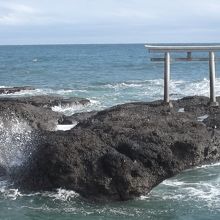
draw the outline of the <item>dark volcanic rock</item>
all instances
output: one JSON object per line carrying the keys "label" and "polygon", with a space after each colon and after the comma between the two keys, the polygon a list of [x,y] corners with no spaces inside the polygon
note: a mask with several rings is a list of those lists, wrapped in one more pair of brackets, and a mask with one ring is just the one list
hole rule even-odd
{"label": "dark volcanic rock", "polygon": [[62,107],[67,106],[78,105],[79,104],[84,105],[89,103],[90,101],[87,99],[75,97],[65,98],[57,96],[51,96],[47,95],[43,96],[32,96],[28,97],[8,98],[1,98],[0,101],[12,101],[26,104],[30,104],[37,107],[42,107],[49,108],[55,106],[60,106]]}
{"label": "dark volcanic rock", "polygon": [[6,169],[0,166],[0,177],[1,177],[6,175]]}
{"label": "dark volcanic rock", "polygon": [[6,97],[8,98],[2,97],[0,99],[0,117],[4,118],[6,114],[13,113],[14,117],[23,118],[29,123],[29,125],[35,129],[46,130],[55,130],[56,126],[58,123],[58,121],[63,123],[61,124],[71,124],[70,119],[66,116],[60,113],[52,111],[51,108],[53,106],[69,106],[81,104],[82,105],[89,103],[89,100],[81,98],[74,97],[70,98],[65,98],[53,96],[33,96],[29,97],[20,97],[16,98],[12,97]]}
{"label": "dark volcanic rock", "polygon": [[18,92],[25,90],[35,90],[35,88],[28,86],[24,86],[22,87],[12,87],[4,88],[0,88],[0,94],[10,94]]}
{"label": "dark volcanic rock", "polygon": [[59,119],[59,124],[72,124],[76,122],[81,122],[88,119],[89,118],[97,114],[97,111],[92,111],[90,112],[86,112],[76,113],[70,116],[63,115],[63,117]]}
{"label": "dark volcanic rock", "polygon": [[203,120],[205,121],[203,121],[207,126],[212,128],[215,129],[220,129],[220,112],[217,112],[212,114],[207,118]]}
{"label": "dark volcanic rock", "polygon": [[[44,132],[42,141],[33,153],[31,159],[20,170],[16,175],[14,179],[16,184],[26,189],[37,190],[51,190],[60,187],[75,190],[85,197],[102,199],[119,200],[126,200],[148,193],[151,189],[162,181],[177,174],[182,170],[206,163],[214,162],[220,159],[220,138],[219,134],[220,130],[213,127],[215,120],[209,123],[199,122],[198,117],[208,113],[211,117],[220,113],[220,108],[207,106],[208,99],[203,97],[191,97],[173,102],[173,108],[171,109],[159,101],[150,103],[131,103],[118,106],[99,112],[80,123],[70,131]],[[179,108],[185,108],[185,113],[178,112]]]}
{"label": "dark volcanic rock", "polygon": [[0,120],[3,120],[8,117],[26,120],[29,125],[33,128],[39,130],[54,130],[56,126],[58,121],[62,116],[62,114],[55,112],[54,112],[50,109],[45,108],[41,107],[37,107],[33,105],[17,102],[13,100],[13,101],[8,100],[6,101],[1,100],[0,103]]}

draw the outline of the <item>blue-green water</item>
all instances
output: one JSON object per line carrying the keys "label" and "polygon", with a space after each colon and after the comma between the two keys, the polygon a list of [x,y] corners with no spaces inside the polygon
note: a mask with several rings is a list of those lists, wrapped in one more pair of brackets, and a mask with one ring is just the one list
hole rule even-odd
{"label": "blue-green water", "polygon": [[100,219],[164,219],[168,220],[175,219],[183,220],[194,219],[219,219],[220,213],[220,179],[219,170],[220,164],[217,164],[186,171],[174,178],[165,181],[153,190],[148,196],[144,196],[132,201],[124,202],[118,202],[106,204],[98,204],[86,202],[78,196],[75,192],[58,189],[57,192],[47,192],[31,194],[26,194],[15,189],[10,189],[10,186],[4,187],[5,183],[0,183],[0,219],[74,219]]}
{"label": "blue-green water", "polygon": [[[117,104],[133,101],[148,101],[163,98],[163,63],[150,63],[148,51],[142,45],[59,45],[55,46],[0,46],[0,87],[29,85],[34,86],[37,90],[29,91],[22,91],[11,96],[19,96],[49,94],[53,94],[65,96],[78,96],[91,99],[91,103],[87,106],[73,106],[66,108],[54,107],[53,110],[70,114],[81,111],[89,111],[95,109],[102,109]],[[154,189],[148,196],[143,196],[133,201],[104,204],[90,203],[84,200],[73,191],[59,189],[55,192],[41,192],[32,194],[15,189],[7,183],[6,179],[0,179],[0,219],[132,219],[220,219],[220,165],[216,164],[187,171],[171,179],[167,180]],[[172,64],[171,97],[175,99],[188,95],[209,95],[208,62],[190,63],[176,62]],[[18,162],[16,155],[17,146],[22,147],[20,143],[13,144],[11,136],[22,135],[22,142],[30,143],[30,134],[22,122],[15,121],[10,131],[4,129],[0,122],[0,147],[9,149],[8,161]],[[216,80],[216,93],[220,96],[220,78]],[[217,75],[220,67],[217,62]],[[0,163],[3,160],[0,154]],[[200,56],[207,56],[205,53]],[[175,56],[184,56],[176,54]]]}
{"label": "blue-green water", "polygon": [[[31,85],[38,89],[32,92],[33,95],[53,93],[66,96],[79,96],[91,99],[95,108],[105,108],[117,104],[131,101],[150,100],[161,99],[163,96],[163,63],[149,62],[149,56],[154,54],[149,54],[142,44],[138,45],[74,45],[40,46],[0,46],[0,86],[14,86]],[[173,62],[171,69],[171,92],[172,98],[178,98],[187,95],[197,94],[200,95],[209,95],[208,86],[208,66],[207,62],[195,62],[191,63],[179,62]],[[217,94],[220,95],[220,80],[217,80]],[[23,92],[15,95],[25,95],[30,93]],[[205,53],[200,56],[207,56]]]}

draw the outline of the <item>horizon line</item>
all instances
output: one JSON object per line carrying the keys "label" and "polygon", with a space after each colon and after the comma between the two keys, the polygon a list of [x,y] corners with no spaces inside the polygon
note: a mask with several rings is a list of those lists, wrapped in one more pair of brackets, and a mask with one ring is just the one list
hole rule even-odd
{"label": "horizon line", "polygon": [[193,42],[189,43],[183,42],[179,43],[175,42],[168,42],[170,43],[165,42],[161,43],[152,42],[148,43],[150,42],[135,42],[133,43],[129,42],[127,43],[48,43],[30,44],[0,44],[0,46],[59,46],[81,45],[139,45],[137,44],[141,45],[144,44],[142,45],[150,44],[154,45],[156,44],[161,45],[165,44],[168,45],[183,44],[187,45],[192,44],[220,44],[220,42]]}

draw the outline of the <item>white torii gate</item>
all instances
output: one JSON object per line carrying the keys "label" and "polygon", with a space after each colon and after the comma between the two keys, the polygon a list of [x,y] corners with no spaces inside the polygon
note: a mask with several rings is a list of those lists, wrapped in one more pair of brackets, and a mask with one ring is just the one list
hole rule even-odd
{"label": "white torii gate", "polygon": [[[145,47],[149,50],[150,54],[151,52],[156,53],[164,53],[164,58],[151,58],[151,61],[163,61],[164,63],[164,100],[165,104],[170,102],[169,93],[170,70],[170,66],[171,58],[170,53],[173,52],[186,52],[188,57],[184,58],[176,58],[173,60],[180,61],[209,61],[209,65],[210,85],[210,104],[213,106],[217,106],[220,104],[216,101],[215,90],[215,77],[216,73],[215,66],[215,53],[216,51],[220,51],[220,45],[201,45],[197,46],[193,45],[182,46],[178,45],[179,46],[163,45],[145,45]],[[209,58],[193,58],[192,56],[192,52],[208,52],[209,54]]]}

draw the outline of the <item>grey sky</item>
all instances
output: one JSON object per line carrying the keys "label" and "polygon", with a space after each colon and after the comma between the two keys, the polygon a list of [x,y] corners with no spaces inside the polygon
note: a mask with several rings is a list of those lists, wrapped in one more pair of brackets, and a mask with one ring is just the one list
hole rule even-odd
{"label": "grey sky", "polygon": [[58,43],[133,43],[156,42],[220,42],[220,0],[214,0],[141,0],[0,0],[0,44],[49,44]]}

